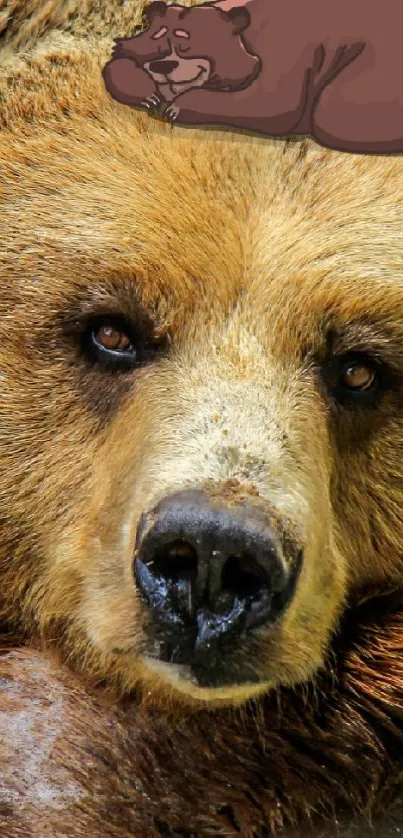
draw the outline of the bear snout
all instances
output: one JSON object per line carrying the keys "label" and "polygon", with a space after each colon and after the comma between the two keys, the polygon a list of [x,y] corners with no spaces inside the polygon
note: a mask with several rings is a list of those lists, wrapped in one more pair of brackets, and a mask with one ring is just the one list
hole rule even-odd
{"label": "bear snout", "polygon": [[[236,649],[244,632],[255,627],[277,622],[293,599],[302,559],[302,552],[296,545],[292,557],[284,555],[279,539],[271,527],[264,509],[247,503],[234,505],[218,500],[212,501],[207,493],[199,490],[186,490],[166,497],[151,513],[142,516],[137,531],[134,571],[137,589],[154,616],[163,635],[159,656],[160,660],[190,665],[200,684],[209,685],[216,684],[220,667],[220,650],[222,645]],[[242,680],[238,666],[237,681]]]}
{"label": "bear snout", "polygon": [[175,60],[168,60],[160,59],[162,60],[157,60],[150,63],[149,68],[150,72],[157,74],[167,75],[179,66],[179,62]]}

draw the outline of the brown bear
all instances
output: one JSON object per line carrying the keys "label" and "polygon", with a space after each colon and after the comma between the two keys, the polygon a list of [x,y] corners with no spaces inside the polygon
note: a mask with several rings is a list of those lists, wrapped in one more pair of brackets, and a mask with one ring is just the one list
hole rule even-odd
{"label": "brown bear", "polygon": [[160,108],[162,101],[171,102],[163,113],[166,119],[186,125],[218,125],[273,136],[311,134],[320,144],[336,149],[366,153],[403,152],[403,61],[400,36],[403,26],[403,7],[400,0],[388,0],[386,7],[372,1],[325,3],[321,0],[287,1],[250,0],[246,5],[228,7],[229,3],[207,3],[191,9],[178,5],[167,6],[158,0],[146,9],[146,29],[134,37],[118,39],[113,59],[105,66],[104,77],[108,91],[120,102],[151,109]]}
{"label": "brown bear", "polygon": [[2,233],[0,252],[0,475],[1,479],[0,606],[0,836],[7,838],[132,838],[237,835],[245,838],[371,835],[371,820],[383,838],[401,826],[403,706],[402,637],[403,449],[403,219],[403,161],[398,157],[365,157],[329,151],[312,143],[174,130],[116,102],[106,93],[101,74],[113,31],[125,31],[141,4],[118,5],[110,0],[72,12],[32,2],[29,15],[22,0],[2,23],[0,91],[0,194]]}
{"label": "brown bear", "polygon": [[116,38],[112,60],[106,64],[103,73],[106,87],[117,101],[134,106],[156,107],[163,102],[169,102],[188,90],[200,87],[211,90],[245,89],[256,79],[260,71],[260,59],[255,55],[250,54],[241,46],[240,33],[249,25],[250,19],[247,10],[241,7],[232,9],[227,12],[212,4],[189,8],[175,4],[168,6],[161,0],[156,0],[145,9],[147,28],[130,38]]}

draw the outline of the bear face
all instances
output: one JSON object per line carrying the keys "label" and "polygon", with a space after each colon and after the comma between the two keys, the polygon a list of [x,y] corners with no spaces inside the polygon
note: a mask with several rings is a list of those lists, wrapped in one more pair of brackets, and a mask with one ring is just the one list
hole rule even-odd
{"label": "bear face", "polygon": [[[51,39],[26,62],[7,62],[0,75],[0,160],[2,239],[0,254],[0,471],[1,475],[0,612],[3,633],[0,646],[0,833],[6,835],[126,836],[251,834],[314,838],[396,834],[403,821],[385,809],[401,778],[402,695],[401,498],[402,264],[402,161],[325,153],[309,143],[274,142],[171,131],[111,102],[104,90],[92,40],[66,54],[58,8],[56,45]],[[258,509],[266,508],[271,559],[277,531],[287,558],[303,546],[302,562],[286,618],[245,631],[238,639],[238,677],[247,662],[263,680],[271,666],[273,685],[299,681],[299,687],[276,689],[235,713],[230,705],[212,709],[219,688],[195,688],[181,664],[154,675],[140,657],[151,638],[155,616],[136,588],[136,536],[145,555],[152,510],[176,493],[202,491],[213,524],[212,505],[238,525],[241,505],[252,514],[242,532],[249,534]],[[11,15],[11,37],[25,39],[44,27],[43,2],[36,0],[26,26]],[[190,591],[183,569],[196,567],[188,544],[171,557],[184,595]],[[226,586],[253,581],[245,555],[223,576]],[[386,817],[375,828],[362,821],[351,830],[339,812],[349,809]],[[122,703],[88,689],[90,678],[130,695]],[[102,7],[123,17],[119,31],[126,31],[133,5],[109,2]],[[339,825],[301,824],[311,814],[335,814]],[[223,705],[240,700],[239,686],[227,682]],[[165,574],[161,587],[163,606],[176,581]],[[215,663],[217,675],[227,666],[228,648]],[[326,668],[315,676],[315,652]],[[69,27],[85,27],[66,11]],[[101,16],[109,39],[111,18]]]}
{"label": "bear face", "polygon": [[[325,659],[331,639],[349,603],[400,585],[401,569],[402,332],[400,159],[355,159],[303,145],[172,138],[165,127],[128,121],[106,97],[91,128],[91,143],[82,144],[82,119],[53,133],[50,146],[37,134],[11,146],[5,134],[0,138],[4,174],[2,280],[0,287],[0,456],[2,485],[1,612],[4,621],[58,644],[73,665],[126,691],[143,683],[156,699],[236,703],[271,688],[310,681]],[[160,568],[160,605],[150,587],[142,551],[163,504],[184,492],[203,492],[199,505],[204,517],[191,518],[187,494],[184,546],[173,545],[165,514],[163,525],[170,541]],[[205,603],[194,615],[191,584],[198,574],[197,532],[189,533],[193,519],[204,533],[214,524],[220,537],[246,540],[234,548],[235,563],[226,563],[222,543],[211,547],[222,582],[210,575],[204,540],[200,569],[224,596],[216,605],[214,626]],[[240,626],[265,594],[259,573],[269,569],[268,608],[260,625]],[[270,612],[271,595],[290,592],[285,609]],[[87,89],[80,104],[92,113],[98,90]],[[154,552],[149,566],[159,569]]]}
{"label": "bear face", "polygon": [[236,8],[226,12],[210,4],[192,8],[185,8],[176,4],[169,6],[158,0],[147,7],[145,17],[148,27],[131,38],[118,38],[113,53],[114,59],[130,58],[151,77],[164,99],[169,102],[179,94],[195,87],[222,90],[242,89],[258,76],[260,68],[260,60],[246,51],[241,38],[242,32],[249,26],[250,19],[246,8]]}

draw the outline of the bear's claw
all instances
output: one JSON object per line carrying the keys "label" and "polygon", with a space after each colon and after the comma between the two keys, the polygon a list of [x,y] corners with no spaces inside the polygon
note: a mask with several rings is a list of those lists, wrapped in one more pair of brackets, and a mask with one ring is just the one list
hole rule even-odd
{"label": "bear's claw", "polygon": [[180,110],[179,106],[172,104],[166,109],[164,116],[169,122],[174,123],[176,120],[179,114]]}
{"label": "bear's claw", "polygon": [[156,93],[155,93],[148,97],[147,97],[141,101],[141,106],[147,108],[145,109],[150,110],[158,108],[162,101],[160,96]]}

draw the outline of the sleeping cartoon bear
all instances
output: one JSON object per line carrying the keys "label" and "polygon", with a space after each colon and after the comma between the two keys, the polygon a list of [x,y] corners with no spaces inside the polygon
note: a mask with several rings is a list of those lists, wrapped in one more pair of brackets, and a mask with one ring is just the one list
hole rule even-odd
{"label": "sleeping cartoon bear", "polygon": [[167,6],[164,2],[157,0],[146,9],[145,16],[147,28],[130,38],[116,38],[113,59],[105,66],[103,73],[107,88],[114,98],[123,103],[143,107],[158,106],[162,101],[170,102],[187,91],[200,87],[211,90],[237,90],[246,88],[259,75],[261,63],[257,56],[249,54],[241,45],[240,34],[251,23],[247,9],[240,7],[225,12],[212,4],[189,8],[178,5]]}
{"label": "sleeping cartoon bear", "polygon": [[335,4],[317,0],[274,2],[252,0],[245,6],[234,6],[225,12],[225,4],[209,3],[189,8],[174,4],[169,6],[159,0],[148,5],[145,15],[146,28],[129,38],[117,38],[112,59],[103,70],[105,84],[112,96],[121,103],[152,110],[164,107],[164,119],[186,125],[208,125],[244,129],[267,136],[312,135],[320,144],[336,149],[358,153],[403,152],[403,51],[400,44],[403,27],[403,6],[399,0],[388,0],[380,6],[373,0],[340,0]]}

